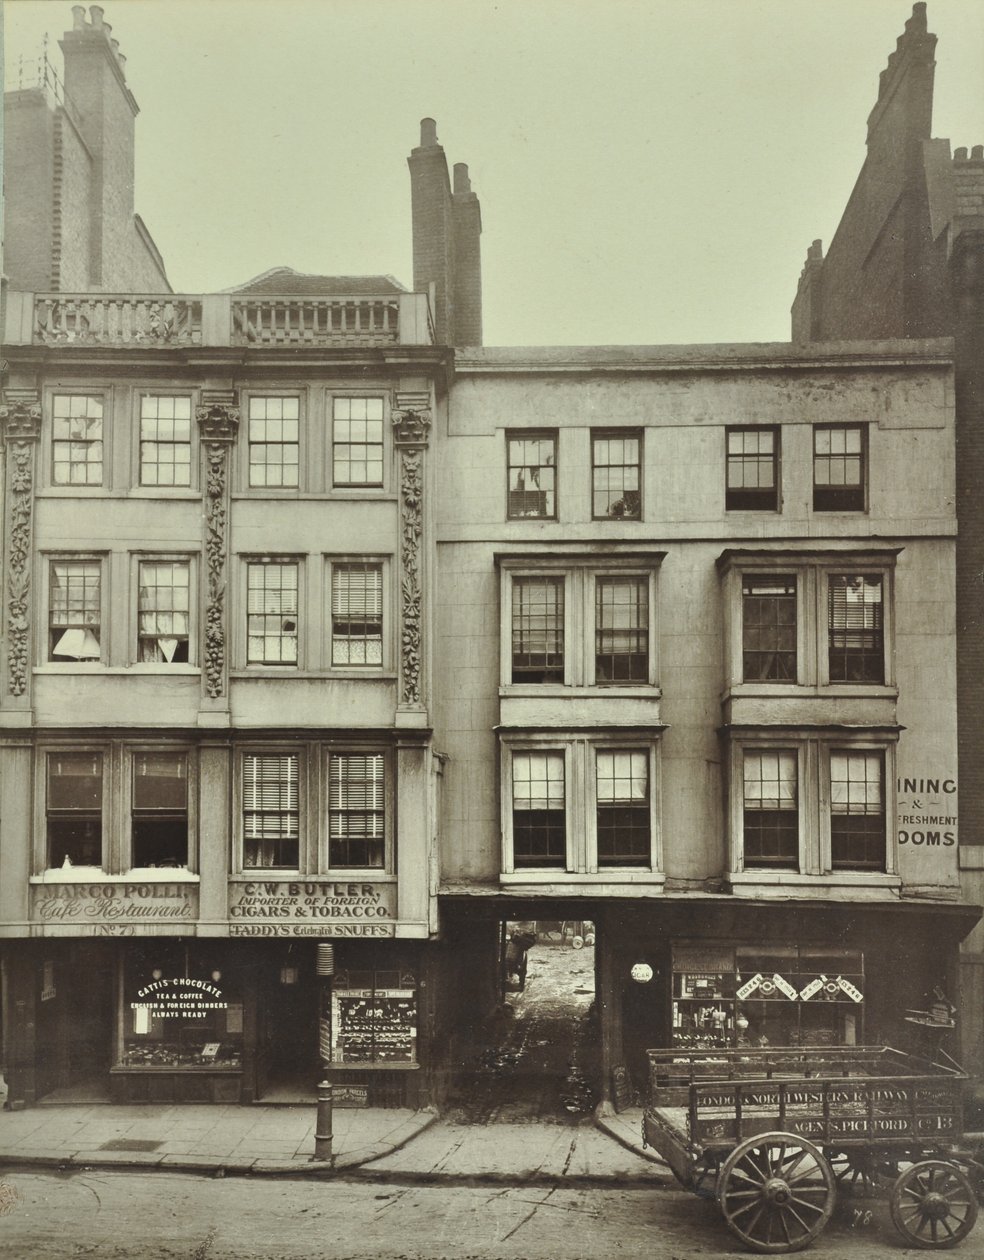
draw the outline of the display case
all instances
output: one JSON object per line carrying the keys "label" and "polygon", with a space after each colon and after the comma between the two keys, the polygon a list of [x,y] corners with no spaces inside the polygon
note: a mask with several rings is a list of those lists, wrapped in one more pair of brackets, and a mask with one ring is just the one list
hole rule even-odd
{"label": "display case", "polygon": [[340,971],[335,977],[332,996],[332,1064],[411,1064],[416,1062],[417,998],[415,976],[405,970]]}
{"label": "display case", "polygon": [[864,968],[862,952],[792,944],[763,947],[714,947],[682,944],[674,946],[672,987],[672,1046],[684,1049],[805,1045],[863,1045]]}

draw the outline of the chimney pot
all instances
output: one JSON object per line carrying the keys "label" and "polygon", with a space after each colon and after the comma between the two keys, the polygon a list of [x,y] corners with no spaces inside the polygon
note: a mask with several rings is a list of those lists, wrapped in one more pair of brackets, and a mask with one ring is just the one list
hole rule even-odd
{"label": "chimney pot", "polygon": [[454,193],[458,194],[471,192],[471,185],[467,163],[455,163],[453,169],[454,182],[453,187]]}
{"label": "chimney pot", "polygon": [[975,160],[984,160],[984,145],[974,145],[971,151],[971,158]]}
{"label": "chimney pot", "polygon": [[75,5],[72,7],[73,19],[73,27],[77,30],[85,28],[85,7],[82,5]]}
{"label": "chimney pot", "polygon": [[965,147],[959,147],[954,150],[953,156],[955,160],[967,160],[968,156],[968,149]]}
{"label": "chimney pot", "polygon": [[119,55],[119,41],[115,39],[111,39],[111,43],[114,54]]}
{"label": "chimney pot", "polygon": [[438,145],[437,130],[437,126],[436,121],[432,118],[423,118],[420,124],[420,147],[434,147]]}
{"label": "chimney pot", "polygon": [[97,28],[103,26],[103,15],[104,11],[102,7],[97,5],[91,5],[89,9],[92,25]]}

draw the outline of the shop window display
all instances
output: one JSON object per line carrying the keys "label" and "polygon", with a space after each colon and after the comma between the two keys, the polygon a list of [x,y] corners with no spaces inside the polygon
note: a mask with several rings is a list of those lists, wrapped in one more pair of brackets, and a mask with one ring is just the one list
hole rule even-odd
{"label": "shop window display", "polygon": [[674,949],[672,1032],[674,1048],[701,1049],[809,1045],[846,1045],[863,1044],[864,960],[861,952],[798,946],[715,948],[680,945]]}
{"label": "shop window display", "polygon": [[129,1069],[208,1069],[239,1070],[242,1059],[243,1008],[241,995],[221,964],[217,965],[207,949],[163,942],[132,951],[125,957],[123,981],[123,1038],[118,1066]]}
{"label": "shop window display", "polygon": [[403,969],[342,970],[335,974],[332,996],[332,1063],[337,1064],[408,1064],[416,1062],[417,1010],[416,980],[413,974]]}

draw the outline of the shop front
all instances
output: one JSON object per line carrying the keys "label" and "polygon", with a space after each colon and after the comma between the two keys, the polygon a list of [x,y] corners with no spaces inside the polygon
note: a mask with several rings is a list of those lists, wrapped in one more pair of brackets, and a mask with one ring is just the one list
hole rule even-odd
{"label": "shop front", "polygon": [[606,906],[599,911],[599,936],[605,961],[602,969],[607,1100],[614,1104],[631,1097],[643,1098],[648,1085],[647,1048],[666,1048],[688,1052],[778,1046],[843,1046],[885,1043],[915,1053],[955,1052],[956,1042],[927,1045],[922,1030],[907,1016],[937,989],[954,994],[958,942],[975,921],[975,911],[950,902],[931,907],[896,903],[843,906],[744,903],[694,898],[689,904],[669,899],[652,908]]}
{"label": "shop front", "polygon": [[422,953],[417,942],[333,942],[334,965],[329,975],[318,967],[318,940],[239,941],[150,937],[135,941],[67,940],[8,942],[5,948],[8,1103],[20,1107],[40,1102],[109,1101],[120,1103],[302,1103],[315,1101],[317,1083],[327,1072],[336,1087],[336,1106],[416,1106],[421,1099]]}

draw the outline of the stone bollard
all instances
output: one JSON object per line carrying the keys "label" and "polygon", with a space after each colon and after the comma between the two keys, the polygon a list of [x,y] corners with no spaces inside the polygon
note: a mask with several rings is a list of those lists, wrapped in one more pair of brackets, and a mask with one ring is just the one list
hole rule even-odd
{"label": "stone bollard", "polygon": [[318,1160],[330,1160],[332,1156],[333,1135],[332,1130],[332,1106],[333,1090],[332,1085],[328,1080],[320,1081],[317,1087],[317,1110],[314,1158]]}

